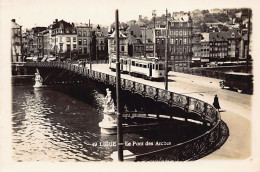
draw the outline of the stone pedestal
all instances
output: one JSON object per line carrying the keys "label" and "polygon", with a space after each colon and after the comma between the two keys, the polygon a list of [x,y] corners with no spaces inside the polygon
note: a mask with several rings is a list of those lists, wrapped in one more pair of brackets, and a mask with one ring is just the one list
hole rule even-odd
{"label": "stone pedestal", "polygon": [[101,127],[101,133],[103,134],[107,134],[109,135],[118,133],[117,132],[117,118],[115,112],[109,112],[106,108],[105,106],[103,119],[99,124],[100,129]]}

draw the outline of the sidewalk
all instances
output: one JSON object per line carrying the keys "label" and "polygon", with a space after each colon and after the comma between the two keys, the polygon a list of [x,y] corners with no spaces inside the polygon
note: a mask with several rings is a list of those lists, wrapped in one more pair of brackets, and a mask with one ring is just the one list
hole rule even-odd
{"label": "sidewalk", "polygon": [[[230,135],[226,142],[222,147],[206,157],[202,158],[204,160],[236,160],[240,159],[240,160],[249,158],[251,154],[251,126],[252,128],[251,121],[251,106],[249,111],[245,108],[238,106],[239,107],[234,106],[234,103],[227,101],[221,100],[221,107],[224,112],[220,112],[221,118],[228,126]],[[210,83],[212,87],[216,88],[219,87],[219,79],[210,78],[175,72],[170,72],[170,75],[174,75],[176,78],[176,80],[186,80],[209,85]],[[189,94],[189,96],[199,99],[211,104],[213,100],[211,95],[204,94],[201,96],[195,93],[193,94]],[[173,91],[182,92],[181,88],[176,89],[176,87],[171,89]]]}

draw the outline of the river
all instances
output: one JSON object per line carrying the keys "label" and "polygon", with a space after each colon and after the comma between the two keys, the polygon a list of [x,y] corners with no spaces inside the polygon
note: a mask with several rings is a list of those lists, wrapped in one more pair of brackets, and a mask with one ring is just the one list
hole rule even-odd
{"label": "river", "polygon": [[[118,148],[112,143],[116,143],[116,135],[105,135],[101,134],[98,124],[103,118],[102,110],[103,110],[102,104],[104,96],[101,92],[92,88],[88,92],[88,96],[85,100],[74,95],[67,89],[62,88],[56,89],[34,90],[32,85],[12,85],[12,137],[13,159],[16,161],[101,161],[111,161],[110,155]],[[171,131],[164,132],[158,131],[143,131],[135,133],[128,133],[124,134],[124,140],[132,145],[123,147],[137,153],[142,153],[165,146],[170,146],[181,141],[195,136],[203,132],[197,125],[194,127],[187,127],[180,132],[175,129]],[[165,145],[156,146],[146,145],[147,142],[154,143],[161,140]]]}

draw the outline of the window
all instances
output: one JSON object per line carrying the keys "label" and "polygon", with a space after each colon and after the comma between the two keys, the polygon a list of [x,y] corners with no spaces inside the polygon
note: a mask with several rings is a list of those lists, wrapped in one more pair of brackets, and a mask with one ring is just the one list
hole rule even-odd
{"label": "window", "polygon": [[163,70],[164,68],[162,64],[159,64],[159,70]]}
{"label": "window", "polygon": [[63,52],[63,44],[60,44],[60,51]]}
{"label": "window", "polygon": [[187,44],[187,39],[185,37],[183,40],[183,44]]}
{"label": "window", "polygon": [[70,42],[70,37],[68,37],[66,38],[67,42]]}
{"label": "window", "polygon": [[125,52],[123,51],[125,51],[124,46],[121,46],[121,51]]}
{"label": "window", "polygon": [[87,40],[85,38],[83,41],[83,45],[87,45]]}
{"label": "window", "polygon": [[166,31],[164,29],[162,32],[162,35],[166,35]]}
{"label": "window", "polygon": [[83,31],[83,36],[86,36],[86,31]]}
{"label": "window", "polygon": [[84,54],[87,54],[87,47],[84,47]]}
{"label": "window", "polygon": [[79,54],[82,54],[82,47],[79,47]]}
{"label": "window", "polygon": [[82,45],[82,40],[80,38],[78,41],[79,46],[80,45]]}
{"label": "window", "polygon": [[182,39],[179,40],[179,45],[182,45]]}
{"label": "window", "polygon": [[73,37],[73,42],[76,42],[76,37]]}
{"label": "window", "polygon": [[67,51],[70,52],[71,46],[69,45],[67,45]]}
{"label": "window", "polygon": [[164,44],[164,39],[162,39],[162,44]]}
{"label": "window", "polygon": [[178,39],[175,39],[175,44],[178,45]]}
{"label": "window", "polygon": [[161,43],[160,42],[160,39],[157,39],[157,44]]}
{"label": "window", "polygon": [[73,44],[73,50],[76,50],[76,44]]}
{"label": "window", "polygon": [[79,31],[78,34],[78,36],[82,36],[82,31]]}
{"label": "window", "polygon": [[135,61],[132,61],[132,66],[135,66]]}
{"label": "window", "polygon": [[179,35],[182,36],[182,31],[179,31]]}

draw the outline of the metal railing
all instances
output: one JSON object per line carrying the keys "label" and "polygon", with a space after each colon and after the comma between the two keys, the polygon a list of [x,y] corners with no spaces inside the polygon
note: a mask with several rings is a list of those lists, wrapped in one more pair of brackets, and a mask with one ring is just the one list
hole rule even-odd
{"label": "metal railing", "polygon": [[[204,120],[205,124],[211,126],[211,129],[202,135],[188,141],[160,150],[148,153],[150,154],[157,153],[159,151],[163,151],[168,150],[172,148],[176,148],[178,146],[182,146],[190,144],[193,142],[197,142],[197,140],[204,140],[204,142],[210,143],[213,137],[219,129],[219,124],[221,120],[219,112],[215,109],[212,105],[195,98],[173,92],[162,89],[141,83],[126,79],[121,78],[121,87],[123,90],[127,90],[140,95],[154,99],[157,102],[162,102],[166,104],[170,107],[178,107],[188,112],[192,112],[197,114]],[[55,62],[47,62],[27,63],[23,66],[37,67],[60,68],[71,71],[80,75],[86,76],[86,77],[115,86],[116,82],[116,77],[105,73],[96,71],[94,70],[90,70],[89,68],[77,66],[69,63],[61,62],[53,61]],[[145,156],[146,154],[136,155],[134,156]]]}

